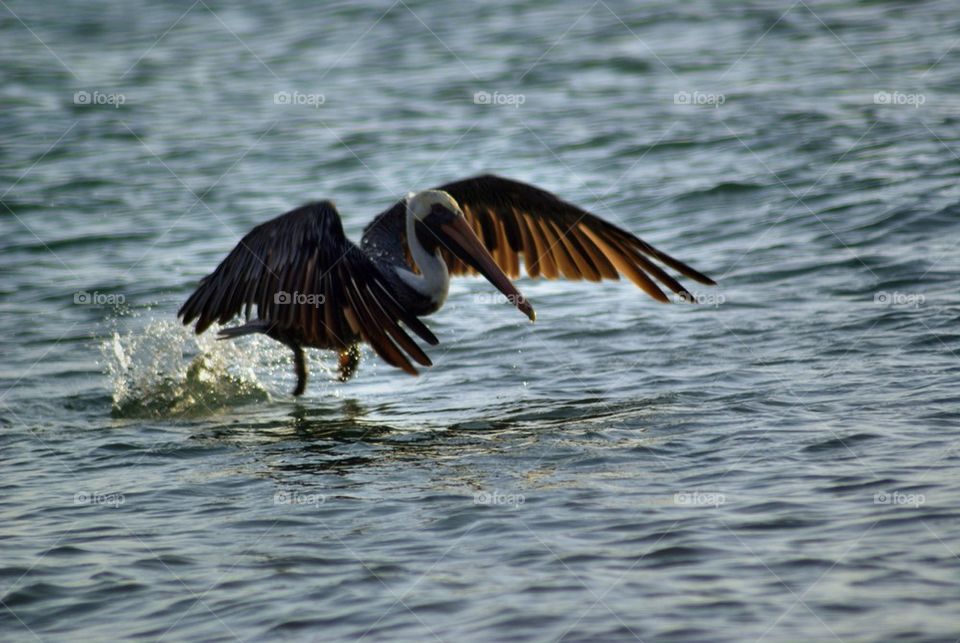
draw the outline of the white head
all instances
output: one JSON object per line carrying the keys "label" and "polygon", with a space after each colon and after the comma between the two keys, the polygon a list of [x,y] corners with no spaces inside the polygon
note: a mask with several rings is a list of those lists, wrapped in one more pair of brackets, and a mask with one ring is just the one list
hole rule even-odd
{"label": "white head", "polygon": [[504,273],[473,229],[455,199],[449,193],[439,190],[425,190],[407,195],[407,242],[412,255],[422,274],[422,278],[406,277],[409,283],[438,302],[445,298],[449,282],[448,268],[441,255],[441,249],[445,250],[481,274],[510,299],[523,312],[532,320],[536,318],[533,309]]}
{"label": "white head", "polygon": [[423,221],[431,212],[435,205],[440,206],[449,211],[456,214],[462,214],[459,206],[455,200],[446,192],[439,190],[424,190],[414,193],[412,192],[407,195],[407,207],[417,221]]}

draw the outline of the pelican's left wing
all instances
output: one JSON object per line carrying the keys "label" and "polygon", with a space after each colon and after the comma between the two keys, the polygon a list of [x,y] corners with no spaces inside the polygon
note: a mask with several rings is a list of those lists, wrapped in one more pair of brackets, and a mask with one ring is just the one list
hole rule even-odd
{"label": "pelican's left wing", "polygon": [[[400,326],[401,322],[428,343],[434,345],[438,343],[436,336],[417,318],[396,301],[380,271],[361,250],[345,236],[339,214],[331,202],[323,201],[305,205],[257,226],[246,235],[212,273],[203,278],[178,313],[186,325],[196,320],[196,333],[202,333],[214,322],[224,324],[243,312],[249,321],[254,306],[258,317],[252,328],[299,344],[344,350],[358,338],[363,339],[388,363],[411,374],[417,374],[408,356],[424,366],[431,366],[430,359]],[[226,329],[225,337],[243,333],[242,329]]]}
{"label": "pelican's left wing", "polygon": [[[657,249],[631,233],[559,198],[554,194],[531,185],[493,175],[483,175],[446,184],[436,188],[450,194],[458,203],[468,221],[501,269],[511,278],[519,277],[521,257],[528,276],[596,281],[619,278],[624,275],[656,300],[665,302],[669,301],[654,280],[685,298],[692,298],[689,292],[654,261],[661,263],[700,283],[715,285],[713,280],[686,264]],[[473,269],[447,251],[441,251],[451,274],[476,274]]]}

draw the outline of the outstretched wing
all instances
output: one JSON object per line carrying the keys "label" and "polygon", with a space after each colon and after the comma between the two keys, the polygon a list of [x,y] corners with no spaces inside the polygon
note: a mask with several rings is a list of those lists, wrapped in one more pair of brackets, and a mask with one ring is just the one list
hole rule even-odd
{"label": "outstretched wing", "polygon": [[425,366],[431,366],[430,359],[400,326],[400,321],[431,345],[438,344],[437,338],[416,316],[408,312],[393,296],[380,271],[359,248],[345,237],[338,211],[330,201],[323,201],[306,205],[259,225],[249,232],[211,274],[205,276],[177,314],[189,325],[196,318],[196,333],[203,333],[214,321],[223,325],[242,312],[248,321],[255,308],[258,327],[274,336],[300,344],[344,350],[361,337],[388,363],[412,374],[417,374],[408,357]]}
{"label": "outstretched wing", "polygon": [[[531,185],[493,175],[484,175],[442,185],[435,189],[446,191],[457,201],[468,221],[502,270],[512,278],[520,277],[520,258],[529,276],[553,279],[561,277],[574,280],[619,279],[623,274],[652,297],[663,302],[669,301],[653,279],[684,297],[691,297],[684,287],[653,261],[659,262],[700,283],[714,285],[714,281],[686,264],[653,247],[636,236],[546,191]],[[475,274],[474,270],[448,252],[441,250],[451,274]]]}

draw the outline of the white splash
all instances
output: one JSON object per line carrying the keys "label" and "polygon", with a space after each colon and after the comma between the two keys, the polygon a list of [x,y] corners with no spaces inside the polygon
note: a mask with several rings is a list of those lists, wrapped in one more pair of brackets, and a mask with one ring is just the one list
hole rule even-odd
{"label": "white splash", "polygon": [[124,333],[116,332],[101,345],[101,353],[113,385],[113,411],[116,416],[127,417],[194,416],[211,414],[226,406],[245,402],[270,400],[270,391],[258,378],[257,372],[270,375],[282,369],[290,370],[289,351],[281,345],[259,336],[247,337],[240,341],[217,341],[215,327],[199,336],[175,321],[153,320],[141,329]]}

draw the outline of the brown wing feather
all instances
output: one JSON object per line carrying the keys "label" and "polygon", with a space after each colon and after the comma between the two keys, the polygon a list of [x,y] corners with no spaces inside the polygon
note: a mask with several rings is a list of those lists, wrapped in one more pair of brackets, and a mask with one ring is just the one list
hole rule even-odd
{"label": "brown wing feather", "polygon": [[366,341],[388,363],[412,374],[417,374],[408,357],[425,366],[431,365],[430,359],[405,331],[400,322],[432,346],[438,343],[436,336],[415,316],[398,303],[379,269],[360,249],[345,237],[339,215],[331,202],[320,202],[306,205],[260,225],[247,234],[211,274],[204,277],[178,313],[186,325],[196,320],[196,333],[203,333],[213,322],[226,323],[243,312],[248,320],[256,310],[255,329],[287,343],[342,350],[360,340]]}
{"label": "brown wing feather", "polygon": [[[669,301],[655,281],[681,295],[689,295],[685,288],[652,260],[656,261],[702,284],[715,285],[713,280],[686,264],[655,248],[634,235],[546,191],[531,185],[492,175],[484,175],[446,184],[436,188],[447,192],[458,202],[466,217],[500,267],[511,277],[518,276],[521,257],[527,274],[532,277],[583,279],[594,281],[625,276],[658,301]],[[473,270],[442,249],[451,275],[473,274]]]}

